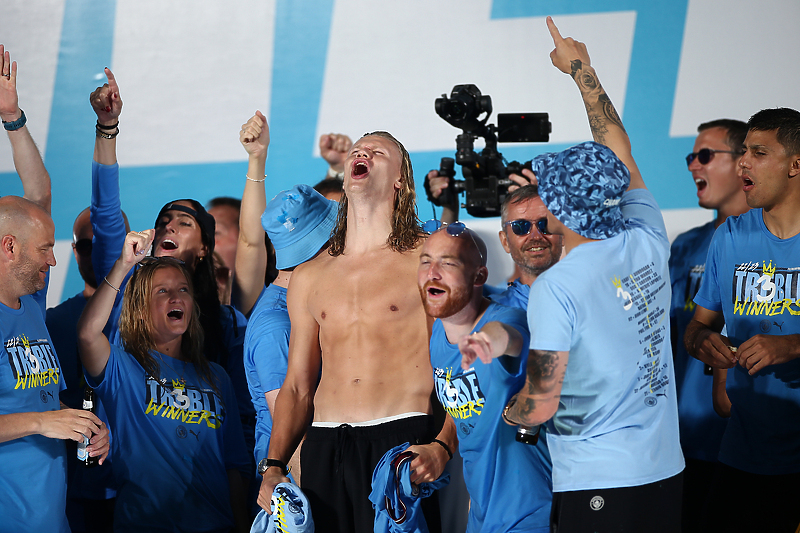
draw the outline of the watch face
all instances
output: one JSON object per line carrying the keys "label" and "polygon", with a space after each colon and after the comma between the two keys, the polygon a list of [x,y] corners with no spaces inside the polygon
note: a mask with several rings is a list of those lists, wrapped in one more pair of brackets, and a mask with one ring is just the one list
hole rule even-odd
{"label": "watch face", "polygon": [[259,461],[257,470],[260,475],[263,475],[268,467],[266,458],[263,459]]}

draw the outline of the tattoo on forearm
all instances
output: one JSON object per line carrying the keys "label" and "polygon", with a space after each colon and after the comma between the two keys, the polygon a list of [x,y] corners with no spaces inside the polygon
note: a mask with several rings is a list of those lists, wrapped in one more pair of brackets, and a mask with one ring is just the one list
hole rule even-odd
{"label": "tattoo on forearm", "polygon": [[604,91],[599,97],[599,101],[603,108],[603,113],[608,120],[613,124],[617,126],[625,132],[625,129],[617,112],[613,104],[607,94]]}
{"label": "tattoo on forearm", "polygon": [[581,61],[576,59],[571,61],[571,76],[574,80],[575,79],[576,73],[580,70],[582,69],[582,63]]}
{"label": "tattoo on forearm", "polygon": [[556,351],[532,350],[528,360],[527,371],[529,382],[534,380],[543,379],[548,379],[553,377],[558,366],[559,357]]}
{"label": "tattoo on forearm", "polygon": [[601,144],[605,144],[605,134],[609,132],[606,126],[606,120],[599,115],[592,113],[588,113],[589,124],[595,141]]}

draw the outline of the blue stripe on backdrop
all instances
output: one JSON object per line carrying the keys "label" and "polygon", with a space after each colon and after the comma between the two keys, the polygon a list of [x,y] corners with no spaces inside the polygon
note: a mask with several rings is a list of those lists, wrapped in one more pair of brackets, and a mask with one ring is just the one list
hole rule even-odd
{"label": "blue stripe on backdrop", "polygon": [[[100,80],[95,79],[95,75],[111,64],[116,6],[115,0],[66,0],[48,136],[45,164],[51,175],[53,198],[52,209],[56,227],[56,239],[71,239],[72,222],[80,211],[89,205],[91,190],[91,162],[94,140],[92,128],[95,118],[88,102],[88,94],[98,85],[105,81],[105,76]],[[83,283],[72,259],[63,293],[63,299],[69,297],[83,289]],[[84,199],[79,204],[74,203],[79,198]]]}
{"label": "blue stripe on backdrop", "polygon": [[[688,5],[688,0],[674,0],[658,2],[643,2],[639,0],[609,0],[602,2],[591,0],[562,0],[558,2],[533,2],[521,0],[494,0],[492,7],[492,18],[534,17],[582,14],[615,11],[636,11],[637,15],[625,106],[621,111],[625,126],[631,138],[634,156],[643,152],[636,147],[648,147],[647,158],[637,158],[637,163],[648,186],[658,200],[662,209],[693,207],[696,190],[686,170],[683,157],[692,149],[694,137],[670,138],[669,132]],[[550,146],[553,151],[564,147]]]}

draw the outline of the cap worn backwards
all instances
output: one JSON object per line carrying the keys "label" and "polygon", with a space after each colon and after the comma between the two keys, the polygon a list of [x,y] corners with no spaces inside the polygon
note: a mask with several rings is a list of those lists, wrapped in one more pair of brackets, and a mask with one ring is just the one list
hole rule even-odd
{"label": "cap worn backwards", "polygon": [[300,183],[291,189],[280,193],[268,203],[261,218],[263,228],[267,233],[276,251],[276,269],[283,270],[294,267],[314,257],[329,240],[338,215],[338,203],[326,199],[311,187]]}
{"label": "cap worn backwards", "polygon": [[[215,242],[215,220],[213,216],[206,211],[202,204],[192,199],[182,199],[168,203],[162,207],[156,219],[155,227],[158,227],[159,221],[164,214],[169,211],[179,211],[191,215],[197,222],[201,230],[203,237],[203,243],[207,246],[209,256],[213,253]],[[177,202],[185,202],[190,204],[194,207],[188,207]]]}
{"label": "cap worn backwards", "polygon": [[590,141],[579,144],[558,153],[543,154],[533,160],[533,170],[537,177],[539,193],[545,205],[558,220],[571,230],[589,239],[603,239],[612,237],[625,229],[621,208],[621,200],[630,183],[630,172],[621,160],[606,146]]}

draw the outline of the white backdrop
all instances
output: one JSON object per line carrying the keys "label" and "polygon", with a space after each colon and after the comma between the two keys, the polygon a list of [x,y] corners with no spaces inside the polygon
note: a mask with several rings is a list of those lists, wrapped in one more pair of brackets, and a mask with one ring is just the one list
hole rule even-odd
{"label": "white backdrop", "polygon": [[[77,292],[82,285],[68,248],[73,218],[89,203],[94,118],[86,97],[102,81],[104,65],[115,70],[124,104],[118,141],[123,206],[134,228],[150,227],[161,204],[187,195],[204,202],[217,195],[241,196],[247,157],[238,142],[238,128],[259,108],[269,117],[272,135],[268,167],[270,196],[299,182],[316,183],[326,171],[315,144],[320,133],[339,130],[355,138],[376,128],[392,131],[411,151],[419,192],[425,172],[453,153],[457,131],[434,114],[433,100],[459,83],[473,83],[492,96],[495,112],[549,112],[554,131],[548,145],[500,145],[508,159],[523,160],[591,138],[573,82],[549,65],[552,44],[543,17],[553,15],[563,34],[586,42],[603,84],[623,117],[641,170],[664,211],[672,236],[713,216],[696,208],[695,189],[682,157],[691,150],[697,124],[723,116],[745,120],[759,108],[781,106],[800,108],[800,71],[787,68],[800,45],[794,22],[800,18],[800,1],[764,0],[756,8],[743,0],[667,0],[660,2],[629,0],[540,2],[516,0],[238,0],[231,2],[204,0],[4,0],[0,3],[1,41],[19,63],[20,102],[52,176],[59,266],[53,271],[49,301],[54,303]],[[21,194],[8,143],[0,142],[0,194]],[[497,221],[483,220],[472,223],[487,230],[489,243],[495,241]],[[492,283],[509,275],[491,262]],[[421,219],[431,217],[425,197],[419,201]]]}

